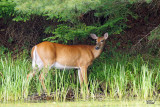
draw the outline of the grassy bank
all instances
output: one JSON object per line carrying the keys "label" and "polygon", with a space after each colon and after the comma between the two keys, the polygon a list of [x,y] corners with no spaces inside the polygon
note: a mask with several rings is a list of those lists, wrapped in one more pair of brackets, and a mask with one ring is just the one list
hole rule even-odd
{"label": "grassy bank", "polygon": [[[88,75],[88,83],[90,91],[90,98],[94,100],[97,96],[97,92],[106,98],[128,99],[130,98],[139,99],[159,99],[160,95],[160,65],[158,59],[150,56],[140,55],[133,56],[112,52],[111,53],[103,52],[101,57],[95,60],[93,64],[88,70],[89,74]],[[5,55],[3,54],[0,59],[0,101],[19,100],[24,99],[23,93],[24,89],[27,89],[26,96],[36,93],[40,95],[43,91],[37,75],[32,79],[27,87],[25,87],[27,83],[26,78],[27,74],[32,70],[31,65],[31,59],[27,58],[25,53],[19,56],[15,59],[12,58],[10,53]],[[81,97],[86,95],[80,95],[80,89],[78,77],[78,74],[76,70],[68,70],[70,71],[58,70],[52,69],[48,74],[45,80],[45,82],[47,89],[47,95],[53,95],[54,100],[64,101],[67,99],[69,91],[72,91],[73,97],[76,99],[83,98]]]}

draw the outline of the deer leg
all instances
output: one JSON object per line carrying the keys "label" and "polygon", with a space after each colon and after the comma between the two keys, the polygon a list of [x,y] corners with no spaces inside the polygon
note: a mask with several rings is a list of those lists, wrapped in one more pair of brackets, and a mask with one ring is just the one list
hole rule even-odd
{"label": "deer leg", "polygon": [[87,72],[87,67],[83,66],[85,67],[81,67],[82,78],[83,78],[84,83],[87,93],[88,94],[89,94],[88,87]]}
{"label": "deer leg", "polygon": [[39,81],[40,81],[44,92],[46,93],[47,91],[44,81],[46,76],[47,76],[49,70],[51,69],[53,65],[51,65],[55,63],[55,61],[49,60],[44,60],[44,68],[39,76]]}
{"label": "deer leg", "polygon": [[83,79],[82,74],[80,69],[78,69],[78,73],[80,85],[82,88],[83,83]]}
{"label": "deer leg", "polygon": [[34,70],[30,72],[27,76],[27,81],[31,80],[35,75],[36,74],[36,70]]}
{"label": "deer leg", "polygon": [[44,69],[39,76],[39,79],[40,81],[44,92],[46,93],[47,91],[46,87],[44,83],[45,78],[47,75],[49,69],[46,67]]}
{"label": "deer leg", "polygon": [[27,76],[27,84],[36,74],[37,73],[44,67],[42,65],[38,67],[34,67],[33,69],[34,70],[30,72]]}
{"label": "deer leg", "polygon": [[30,72],[27,76],[27,80],[25,86],[24,84],[24,89],[23,94],[25,97],[26,90],[28,86],[31,79],[36,75],[37,71],[35,68],[34,70]]}

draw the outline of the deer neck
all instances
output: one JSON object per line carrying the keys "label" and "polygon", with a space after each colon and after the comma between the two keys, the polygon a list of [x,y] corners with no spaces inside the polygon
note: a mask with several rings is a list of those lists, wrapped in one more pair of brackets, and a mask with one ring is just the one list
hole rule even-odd
{"label": "deer neck", "polygon": [[100,49],[96,50],[94,45],[93,47],[92,45],[92,53],[94,56],[94,58],[100,57],[99,56],[101,53],[103,49],[103,47]]}

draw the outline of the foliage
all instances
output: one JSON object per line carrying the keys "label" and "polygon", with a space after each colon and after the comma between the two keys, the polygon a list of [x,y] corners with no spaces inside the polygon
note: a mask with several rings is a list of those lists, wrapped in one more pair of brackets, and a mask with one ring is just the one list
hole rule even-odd
{"label": "foliage", "polygon": [[96,11],[93,17],[100,19],[100,17],[104,17],[105,21],[104,20],[104,24],[101,24],[101,20],[100,20],[93,24],[88,26],[84,23],[80,24],[80,23],[75,24],[75,26],[67,26],[66,24],[62,24],[55,29],[56,30],[47,28],[46,31],[46,33],[52,33],[56,35],[54,37],[50,37],[44,40],[48,40],[53,42],[57,41],[65,41],[65,43],[69,40],[74,40],[76,37],[80,39],[87,37],[90,33],[94,33],[100,35],[101,35],[106,32],[109,32],[109,34],[118,34],[121,32],[127,27],[125,23],[127,20],[127,16],[130,15],[136,18],[136,14],[135,16],[127,7],[127,4],[126,4],[122,2],[118,3],[111,1],[109,3],[109,1],[105,3],[100,5],[101,6],[97,6],[97,9],[95,9]]}
{"label": "foliage", "polygon": [[83,24],[80,25],[75,27],[70,27],[66,25],[62,24],[63,25],[58,25],[58,27],[54,30],[52,30],[52,27],[48,27],[46,30],[46,33],[49,33],[47,32],[54,34],[55,34],[55,36],[49,37],[43,40],[45,40],[53,42],[61,42],[66,43],[70,40],[74,41],[77,36],[79,40],[84,39],[82,38],[88,37],[89,34],[97,31],[96,30],[97,27],[91,26],[87,26]]}
{"label": "foliage", "polygon": [[157,39],[160,40],[160,25],[158,25],[155,29],[151,31],[151,34],[148,39],[151,40]]}
{"label": "foliage", "polygon": [[[45,1],[39,0],[14,0],[15,4],[16,2],[15,11],[21,14],[27,15],[31,15],[35,14],[37,15],[48,16],[49,19],[57,18],[60,20],[73,22],[77,22],[78,17],[82,14],[84,14],[91,10],[98,10],[96,9],[104,6],[104,4],[110,4],[104,7],[113,6],[112,10],[113,8],[114,10],[114,6],[118,6],[120,2],[121,3],[125,3],[123,4],[130,3],[144,1],[144,0],[124,0],[126,1],[120,0],[122,1],[116,0],[80,0],[43,0]],[[150,0],[145,0],[147,2],[152,1]]]}
{"label": "foliage", "polygon": [[95,1],[89,0],[43,0],[45,1],[39,0],[30,0],[32,1],[26,0],[15,0],[16,5],[15,10],[19,13],[32,15],[33,14],[45,16],[48,16],[49,19],[58,18],[59,20],[63,20],[65,21],[67,20],[76,21],[78,16],[82,13],[86,13],[89,10],[94,9],[99,2],[99,0],[93,0]]}
{"label": "foliage", "polygon": [[0,18],[7,19],[5,20],[9,19],[9,18],[14,16],[15,12],[14,13],[15,2],[14,4],[13,0],[1,0],[0,3]]}
{"label": "foliage", "polygon": [[128,2],[133,3],[141,2],[145,2],[149,3],[153,0],[128,0]]}
{"label": "foliage", "polygon": [[[69,20],[71,23],[75,23],[75,25],[70,26],[70,27],[65,24],[63,24],[59,26],[56,27],[58,28],[54,30],[54,29],[51,30],[47,29],[46,32],[55,34],[55,36],[54,37],[50,37],[44,40],[54,41],[52,42],[59,41],[65,41],[65,43],[69,40],[74,40],[76,37],[80,39],[83,38],[87,37],[90,33],[93,33],[101,35],[106,32],[109,32],[109,34],[119,34],[127,27],[125,23],[129,14],[135,18],[138,17],[130,11],[128,7],[130,6],[128,3],[122,2],[115,0],[107,0],[109,1],[104,0],[100,0],[94,8],[93,10],[95,11],[94,14],[93,18],[95,21],[97,17],[98,20],[94,23],[90,23],[89,27],[88,25],[87,27],[86,24],[81,22],[81,24],[79,21],[81,20],[77,20],[78,22],[75,22],[73,18]],[[100,19],[102,16],[104,19],[103,24],[102,21]],[[81,13],[82,15],[82,17],[84,17],[83,15],[87,14],[89,13]],[[90,12],[90,9],[88,9],[88,12]],[[70,15],[72,14],[67,14]],[[62,33],[63,32],[65,33]]]}
{"label": "foliage", "polygon": [[[143,2],[144,0],[2,0],[1,2],[0,0],[1,5],[0,10],[1,17],[6,18],[6,17],[10,17],[15,21],[24,21],[24,22],[36,16],[46,17],[47,20],[56,20],[62,24],[56,27],[52,27],[55,26],[54,24],[49,26],[47,25],[43,25],[49,27],[46,27],[45,33],[50,33],[55,35],[54,37],[50,37],[44,40],[48,40],[54,42],[62,42],[67,43],[67,41],[72,40],[72,41],[76,38],[83,38],[87,37],[90,33],[95,33],[101,35],[106,32],[108,32],[111,34],[118,34],[121,32],[127,27],[125,23],[126,22],[129,15],[135,18],[137,18],[137,17],[134,13],[130,11],[130,7],[132,6],[132,3]],[[89,23],[89,25],[88,25],[80,19],[86,17],[83,17],[91,12],[93,12],[93,16],[88,20],[94,20],[93,23]],[[151,0],[145,0],[148,4]]]}
{"label": "foliage", "polygon": [[6,47],[2,46],[0,46],[0,51],[1,49],[0,53],[0,57],[4,57],[5,55],[8,51],[8,49]]}

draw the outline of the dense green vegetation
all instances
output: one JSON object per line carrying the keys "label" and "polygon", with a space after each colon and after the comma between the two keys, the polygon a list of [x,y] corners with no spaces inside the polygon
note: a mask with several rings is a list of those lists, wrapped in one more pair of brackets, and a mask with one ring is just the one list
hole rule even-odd
{"label": "dense green vegetation", "polygon": [[[160,78],[160,67],[159,60],[153,59],[149,59],[145,60],[144,56],[140,55],[135,56],[123,55],[119,53],[112,52],[112,56],[102,54],[100,58],[95,61],[88,71],[90,73],[88,77],[89,82],[90,98],[92,99],[96,99],[98,94],[104,94],[104,98],[135,99],[159,99],[159,95],[158,91],[160,90],[159,84]],[[33,94],[38,93],[39,95],[43,93],[41,85],[39,81],[38,74],[32,79],[27,87],[25,87],[27,83],[26,78],[27,74],[32,70],[31,65],[31,60],[27,58],[25,53],[20,56],[17,56],[17,59],[13,59],[8,52],[7,56],[1,57],[0,66],[1,71],[0,78],[0,100],[2,101],[15,100],[19,100],[25,98],[29,95]],[[60,70],[52,69],[54,70],[49,71],[48,75],[45,80],[45,84],[47,88],[47,95],[51,95],[54,100],[65,101],[67,96],[68,91],[72,89],[74,96],[77,100],[81,98],[79,82],[78,78],[77,71],[73,70],[68,71]],[[28,89],[24,97],[23,93],[24,89]],[[86,98],[85,93],[82,98]]]}
{"label": "dense green vegetation", "polygon": [[[0,14],[3,19],[11,19],[14,21],[22,21],[26,22],[28,20],[34,19],[34,17],[39,16],[47,17],[46,18],[46,20],[52,20],[53,22],[56,21],[60,22],[60,25],[56,27],[53,25],[46,26],[45,33],[49,33],[54,34],[56,36],[45,39],[50,41],[67,43],[68,40],[74,40],[78,37],[80,39],[85,38],[91,33],[95,33],[100,35],[106,32],[106,30],[110,34],[118,34],[124,30],[127,26],[126,23],[128,15],[133,17],[135,18],[139,17],[131,11],[130,8],[131,8],[133,3],[140,3],[145,1],[143,0],[93,0],[95,1],[89,0],[56,0],[43,0],[45,1],[39,0],[2,0],[0,3],[1,5]],[[84,22],[86,13],[90,15],[90,19],[85,21]],[[144,0],[149,3],[153,0]]]}
{"label": "dense green vegetation", "polygon": [[[27,84],[27,74],[32,70],[30,57],[28,49],[39,42],[46,41],[56,42],[66,44],[93,44],[88,38],[89,33],[94,33],[100,36],[106,32],[108,32],[110,41],[107,41],[107,47],[101,55],[101,56],[94,61],[93,65],[89,67],[88,71],[89,89],[90,98],[94,100],[99,95],[106,98],[129,99],[159,99],[160,91],[160,63],[159,56],[160,52],[159,48],[160,28],[158,24],[145,35],[141,38],[139,38],[137,42],[133,47],[132,41],[126,40],[127,48],[134,47],[131,54],[129,50],[120,50],[116,47],[121,47],[122,42],[112,42],[117,39],[114,35],[125,34],[124,30],[131,28],[133,26],[127,24],[129,19],[136,20],[141,17],[133,10],[141,6],[150,6],[157,9],[157,15],[159,7],[156,3],[160,4],[158,0],[0,0],[0,19],[1,21],[0,26],[4,27],[0,31],[0,101],[16,100],[15,101],[23,99],[30,95],[37,93],[41,95],[43,91],[37,75]],[[45,84],[47,88],[47,95],[52,97],[54,100],[65,101],[67,98],[69,91],[72,90],[73,96],[76,99],[85,98],[88,96],[80,94],[80,87],[77,72],[78,71],[72,70],[67,71],[52,69],[45,79]],[[148,24],[151,23],[147,20],[152,16],[151,12],[144,17],[144,22]],[[137,48],[143,48],[144,43],[147,48],[144,52],[136,53]],[[23,93],[25,89],[26,91],[25,96]],[[145,43],[140,42],[145,39]],[[45,38],[41,35],[47,35]]]}

